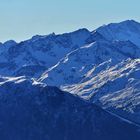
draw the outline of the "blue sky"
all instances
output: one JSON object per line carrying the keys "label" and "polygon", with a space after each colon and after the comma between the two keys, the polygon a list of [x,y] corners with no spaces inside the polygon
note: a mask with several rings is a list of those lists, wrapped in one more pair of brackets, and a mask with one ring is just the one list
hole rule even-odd
{"label": "blue sky", "polygon": [[7,40],[12,39],[19,41],[30,38],[34,35],[39,34],[45,35],[53,32],[58,33],[73,31],[80,28],[88,28],[89,30],[93,30],[99,26],[112,22],[117,22],[122,21],[128,19],[132,19],[140,21],[140,0],[0,0],[0,41],[3,42]]}

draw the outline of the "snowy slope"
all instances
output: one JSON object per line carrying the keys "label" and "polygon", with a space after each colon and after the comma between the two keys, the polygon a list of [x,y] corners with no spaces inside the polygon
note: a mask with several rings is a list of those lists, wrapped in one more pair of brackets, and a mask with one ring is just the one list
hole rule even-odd
{"label": "snowy slope", "polygon": [[[113,110],[114,112],[118,112],[120,109],[120,115],[124,112],[123,116],[131,116],[127,118],[140,123],[140,118],[139,120],[140,113],[139,106],[140,100],[139,87],[138,85],[140,77],[140,70],[139,72],[140,62],[139,58],[140,50],[136,46],[128,42],[120,42],[116,42],[111,44],[107,42],[103,42],[101,43],[95,42],[89,45],[84,46],[69,54],[56,65],[44,73],[39,80],[48,84],[48,85],[61,87],[61,89],[65,90],[71,93],[76,94],[83,98],[99,104],[104,108]],[[132,81],[132,84],[129,83]]]}
{"label": "snowy slope", "polygon": [[[0,74],[6,76],[20,76],[24,75],[37,78],[42,73],[46,70],[55,65],[64,57],[76,49],[78,49],[83,46],[86,45],[90,44],[97,41],[101,43],[101,42],[108,41],[111,46],[114,41],[116,42],[119,41],[126,42],[126,45],[125,44],[121,45],[118,45],[118,47],[122,46],[127,46],[128,43],[133,45],[128,45],[129,47],[125,48],[121,48],[128,51],[128,56],[131,51],[135,53],[131,54],[131,58],[137,52],[136,47],[133,48],[134,44],[138,46],[139,42],[140,26],[140,24],[134,21],[132,21],[128,20],[120,23],[115,24],[111,24],[101,27],[96,30],[92,32],[91,32],[86,29],[81,29],[73,32],[60,35],[56,35],[53,33],[49,35],[43,36],[41,36],[37,35],[26,41],[21,42],[19,43],[15,43],[17,42],[11,40],[6,42],[5,43],[0,45],[1,46],[0,53]],[[124,36],[122,38],[118,38],[122,36]],[[133,37],[134,39],[131,38]]]}
{"label": "snowy slope", "polygon": [[[127,30],[132,36],[135,32],[139,37],[139,30],[132,30],[133,26],[139,27],[139,24],[133,21],[126,21],[118,24],[113,24],[102,27],[93,32],[92,31],[92,36],[88,39],[89,43],[69,53],[54,66],[46,71],[42,75],[38,81],[44,82],[49,85],[56,86],[60,87],[61,89],[80,96],[81,97],[97,104],[108,110],[133,121],[140,123],[140,118],[139,120],[140,112],[140,104],[139,106],[140,100],[139,87],[140,73],[139,69],[140,63],[139,59],[140,57],[140,49],[136,42],[127,36]],[[111,25],[112,33],[115,37],[108,39],[112,36],[105,29],[110,27]],[[121,37],[118,32],[120,31],[122,35],[123,33],[124,38],[114,38],[117,36]],[[120,30],[117,29],[120,28]]]}
{"label": "snowy slope", "polygon": [[107,41],[102,42],[98,41],[81,47],[75,50],[68,54],[55,65],[44,73],[39,80],[45,82],[50,85],[63,86],[61,85],[69,84],[80,83],[79,82],[87,77],[88,77],[89,73],[95,69],[100,66],[100,70],[105,70],[106,67],[109,67],[129,58],[131,59],[138,58],[140,57],[140,49],[129,41],[124,42],[120,41],[115,42],[111,43]]}
{"label": "snowy slope", "polygon": [[[56,86],[60,88],[73,94],[78,95],[82,98],[90,101],[95,103],[105,109],[120,116],[135,122],[140,123],[140,115],[139,108],[140,98],[139,89],[140,73],[139,68],[140,64],[140,24],[132,20],[128,20],[120,23],[114,23],[100,27],[92,32],[91,32],[86,29],[81,29],[73,32],[60,35],[52,34],[44,36],[37,35],[28,40],[18,43],[11,40],[4,43],[5,44],[0,43],[0,74],[2,77],[6,77],[7,82],[11,79],[17,81],[14,79],[21,77],[21,82],[24,78],[24,80],[28,84],[23,83],[25,87],[29,85],[36,79],[38,83],[42,82],[48,85],[52,86]],[[0,93],[2,92],[5,85],[5,83],[1,77],[1,86]],[[16,81],[14,86],[17,85]],[[10,90],[14,90],[14,87]],[[32,89],[32,87],[28,86]]]}
{"label": "snowy slope", "polygon": [[[124,117],[133,121],[140,123],[140,118],[139,120],[140,112],[140,79],[140,59],[130,60],[131,59],[128,60],[120,63],[104,70],[99,71],[98,70],[100,68],[95,68],[90,71],[90,77],[89,77],[83,81],[82,81],[77,84],[66,86],[61,87],[62,89],[70,92],[74,94],[76,94],[85,99],[95,103],[101,106],[106,109],[116,113],[123,116]],[[98,71],[98,73],[94,74],[97,70]]]}
{"label": "snowy slope", "polygon": [[31,38],[31,39],[17,44],[12,41],[9,41],[3,44],[1,48],[0,57],[0,73],[1,75],[10,76],[20,76],[24,75],[33,77],[37,77],[44,71],[50,67],[54,65],[63,57],[68,53],[73,50],[85,44],[87,39],[90,35],[89,31],[85,29],[81,29],[74,32],[60,35],[51,34],[46,36],[35,36]]}
{"label": "snowy slope", "polygon": [[0,133],[1,139],[6,140],[20,139],[21,140],[67,140],[78,140],[76,139],[85,140],[100,140],[105,139],[110,140],[114,139],[115,140],[125,140],[123,139],[131,140],[133,139],[138,140],[140,139],[140,135],[139,131],[140,127],[135,125],[128,121],[114,116],[109,113],[104,111],[98,107],[79,98],[68,93],[60,91],[57,87],[49,87],[44,84],[39,83],[26,77],[19,77],[15,78],[1,77],[0,82],[0,109],[1,107],[0,116]]}

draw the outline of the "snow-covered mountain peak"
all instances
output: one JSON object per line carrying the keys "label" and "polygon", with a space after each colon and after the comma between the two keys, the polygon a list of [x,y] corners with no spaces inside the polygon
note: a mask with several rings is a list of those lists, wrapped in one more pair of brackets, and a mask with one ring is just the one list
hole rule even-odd
{"label": "snow-covered mountain peak", "polygon": [[113,23],[99,27],[96,31],[102,35],[108,40],[111,41],[115,40],[126,41],[128,40],[132,42],[138,46],[140,46],[140,23],[137,22],[133,20],[128,20],[118,23]]}
{"label": "snow-covered mountain peak", "polygon": [[11,46],[17,45],[17,42],[13,40],[9,40],[5,42],[2,44],[5,46],[13,47]]}
{"label": "snow-covered mountain peak", "polygon": [[29,38],[28,42],[43,41],[41,40],[47,41],[51,40],[56,41],[58,39],[62,39],[66,37],[71,37],[71,39],[76,37],[75,36],[79,37],[80,41],[81,40],[83,39],[80,37],[85,36],[89,36],[90,35],[90,31],[88,29],[84,28],[80,29],[79,29],[75,31],[67,33],[59,34],[55,34],[54,32],[50,34],[46,35],[37,35],[33,36],[30,40]]}
{"label": "snow-covered mountain peak", "polygon": [[79,29],[70,33],[75,34],[84,34],[85,33],[86,34],[90,32],[89,30],[85,28],[80,28],[82,29]]}
{"label": "snow-covered mountain peak", "polygon": [[40,40],[40,41],[44,39],[45,40],[47,40],[51,38],[53,38],[57,35],[54,33],[50,33],[52,34],[44,35],[36,35],[32,37],[32,38],[27,41],[32,42],[34,42]]}
{"label": "snow-covered mountain peak", "polygon": [[114,27],[118,28],[116,27],[125,28],[129,28],[131,31],[132,26],[135,26],[139,28],[138,26],[140,26],[140,23],[134,20],[124,20],[126,21],[122,21],[118,23],[110,23],[106,25],[106,24],[98,28],[97,27],[97,32],[99,28],[100,30],[102,27],[102,29],[106,27],[107,28],[116,28]]}
{"label": "snow-covered mountain peak", "polygon": [[140,25],[140,23],[132,19],[128,19],[130,20],[126,20],[119,22],[121,23],[111,23],[107,25],[116,25],[114,24],[118,25],[117,24],[120,26],[129,26],[136,25]]}
{"label": "snow-covered mountain peak", "polygon": [[[119,23],[120,25],[127,26],[140,26],[140,23],[132,19],[128,19],[130,20],[126,20]],[[117,23],[116,22],[116,24],[117,24]]]}

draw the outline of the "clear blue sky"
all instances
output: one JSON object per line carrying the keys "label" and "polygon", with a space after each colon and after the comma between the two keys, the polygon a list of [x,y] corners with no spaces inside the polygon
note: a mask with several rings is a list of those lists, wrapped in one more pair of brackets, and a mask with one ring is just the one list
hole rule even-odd
{"label": "clear blue sky", "polygon": [[98,26],[112,22],[117,22],[122,21],[128,19],[132,19],[140,21],[140,0],[0,0],[0,42],[4,42],[5,40],[14,39],[18,41],[22,40],[27,39],[36,34],[43,34],[41,35],[52,33],[50,32],[60,33],[72,31],[81,28],[88,28],[89,30],[93,30]]}

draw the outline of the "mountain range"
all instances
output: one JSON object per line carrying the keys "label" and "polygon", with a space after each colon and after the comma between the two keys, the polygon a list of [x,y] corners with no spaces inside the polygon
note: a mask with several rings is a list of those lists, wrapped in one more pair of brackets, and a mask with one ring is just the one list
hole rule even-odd
{"label": "mountain range", "polygon": [[128,20],[118,23],[113,23],[102,26],[93,31],[90,31],[86,29],[80,29],[76,31],[57,35],[54,33],[45,36],[37,35],[28,40],[18,43],[12,40],[0,44],[0,110],[0,135],[3,140],[18,139],[29,140],[34,139],[59,140],[75,140],[79,139],[83,140],[90,139],[100,140],[104,139],[113,140],[111,139],[122,140],[135,140],[140,139],[140,23],[133,20]]}

